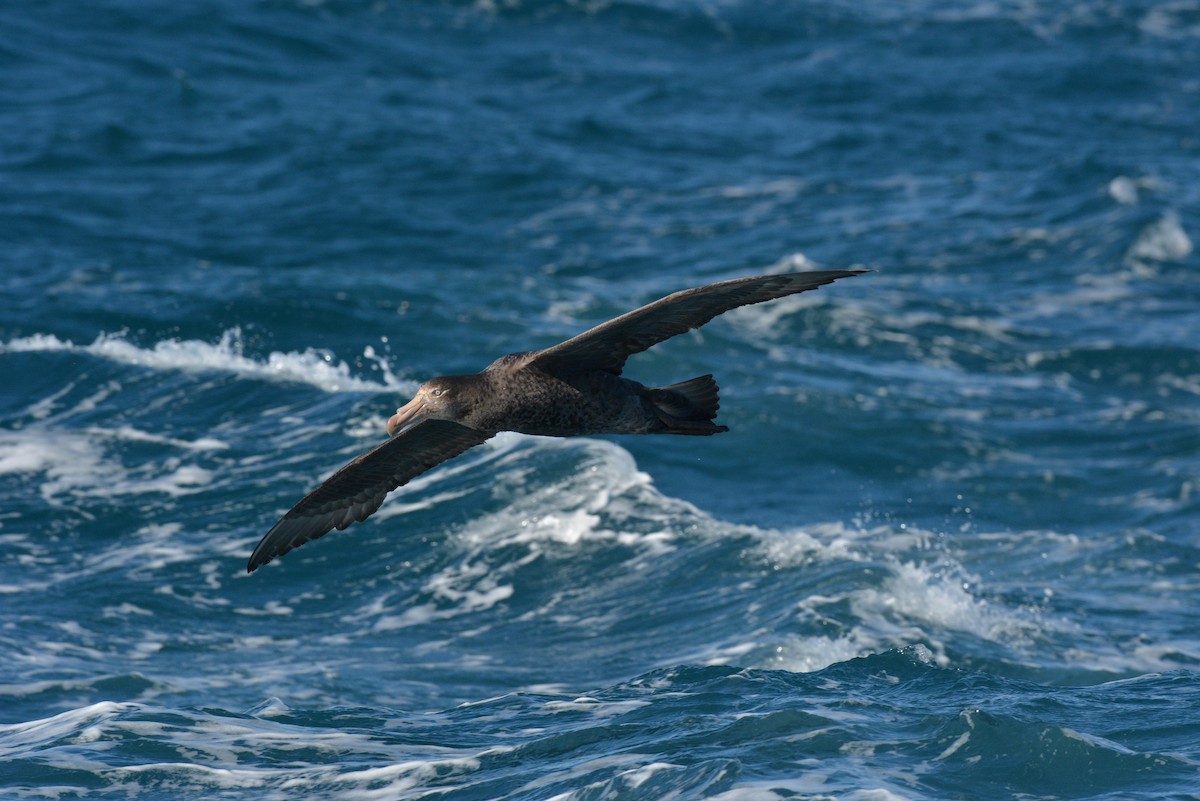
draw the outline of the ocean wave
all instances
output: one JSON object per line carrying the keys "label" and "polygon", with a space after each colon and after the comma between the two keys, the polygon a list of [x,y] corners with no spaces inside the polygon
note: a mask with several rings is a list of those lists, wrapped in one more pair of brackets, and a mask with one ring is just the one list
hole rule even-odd
{"label": "ocean wave", "polygon": [[372,525],[344,536],[370,538],[375,565],[403,564],[415,572],[396,586],[363,592],[379,572],[372,567],[349,569],[360,562],[340,539],[295,555],[294,560],[316,559],[319,547],[334,564],[323,581],[351,581],[354,609],[341,611],[349,631],[421,638],[425,632],[469,629],[479,638],[518,636],[529,627],[566,643],[594,637],[600,630],[618,643],[646,638],[645,606],[665,610],[653,626],[657,659],[760,665],[812,672],[844,659],[919,642],[930,642],[941,665],[955,661],[943,642],[966,635],[992,642],[997,653],[1021,658],[1046,635],[1048,625],[1033,609],[999,603],[985,581],[952,555],[936,532],[895,525],[860,527],[820,522],[791,529],[767,529],[723,521],[688,502],[662,494],[622,447],[600,440],[547,440],[510,435],[444,484],[436,476],[418,492],[431,501],[398,504],[377,523],[391,529],[401,515],[418,514],[418,528],[462,508],[470,517],[448,528],[437,553],[412,561],[408,539],[392,539]]}
{"label": "ocean wave", "polygon": [[[284,508],[315,480],[358,449],[340,430],[288,432],[264,471],[264,454],[243,451],[242,432],[226,428],[191,440],[130,425],[68,427],[71,408],[11,430],[0,430],[0,476],[35,482],[42,501],[75,514],[120,519],[122,525],[77,547],[67,540],[23,537],[26,522],[40,514],[36,503],[15,502],[0,523],[13,556],[29,566],[21,582],[4,580],[2,591],[33,596],[63,582],[92,585],[118,575],[142,590],[121,600],[147,610],[158,593],[242,629],[239,642],[274,636],[280,620],[337,615],[339,636],[351,642],[375,640],[384,648],[432,647],[454,660],[457,649],[431,645],[467,630],[485,652],[514,637],[530,637],[572,649],[604,632],[612,660],[689,661],[810,671],[885,649],[926,642],[939,665],[1007,663],[1099,675],[1178,668],[1197,650],[1186,638],[1157,637],[1120,653],[1112,638],[1137,636],[1127,623],[1105,616],[1107,635],[1084,629],[1067,601],[1041,594],[1060,582],[1035,576],[1024,582],[1011,576],[1011,562],[1040,564],[1066,573],[1102,569],[1116,581],[1122,559],[1148,560],[1176,545],[1132,539],[1121,531],[1085,539],[1051,531],[970,530],[953,544],[944,532],[912,524],[799,521],[781,528],[736,524],[659,490],[625,447],[606,440],[537,438],[507,433],[410,483],[366,522],[304,547],[247,585],[236,583],[247,552],[273,516],[263,506]],[[115,641],[127,653],[144,655],[170,645],[171,639],[149,632]],[[183,589],[198,570],[205,578],[196,588]],[[969,658],[954,642],[977,643]],[[1171,593],[1187,588],[1168,576]],[[648,622],[645,607],[661,610]]]}
{"label": "ocean wave", "polygon": [[14,338],[0,344],[0,353],[33,353],[56,352],[80,353],[121,363],[166,370],[229,372],[249,379],[306,383],[329,392],[348,392],[415,391],[416,383],[399,379],[393,374],[387,361],[370,346],[365,347],[360,361],[379,373],[379,381],[353,375],[350,365],[326,351],[307,349],[301,352],[271,352],[263,357],[247,356],[241,329],[236,327],[224,331],[218,341],[165,339],[148,348],[135,343],[124,333],[101,333],[91,344],[79,345],[51,334],[38,334]]}
{"label": "ocean wave", "polygon": [[523,799],[780,798],[812,793],[862,798],[938,798],[959,784],[965,771],[980,794],[1094,797],[1135,794],[1154,782],[1173,788],[1195,773],[1189,756],[1161,748],[1179,726],[1194,727],[1195,683],[1182,674],[1148,676],[1086,688],[1038,688],[997,676],[939,668],[916,646],[846,662],[812,675],[718,667],[671,666],[581,694],[547,690],[513,693],[420,715],[374,707],[295,710],[273,698],[241,713],[216,708],[180,709],[142,703],[102,701],[40,719],[0,725],[8,775],[51,794],[183,792],[273,799],[293,797],[297,791],[341,799],[407,797]]}
{"label": "ocean wave", "polygon": [[[1022,593],[987,575],[1016,559],[1068,572],[1106,568],[1177,546],[1114,535],[1087,539],[1051,532],[970,531],[953,543],[941,532],[903,523],[809,522],[779,529],[732,523],[658,489],[625,448],[605,440],[536,438],[508,433],[413,482],[387,501],[369,521],[304,547],[247,585],[232,583],[262,526],[262,478],[239,485],[261,467],[227,459],[228,442],[211,437],[193,442],[125,427],[85,429],[81,435],[35,425],[0,433],[0,473],[40,476],[41,497],[50,503],[106,515],[130,498],[153,494],[114,536],[93,539],[84,551],[25,537],[10,539],[9,548],[33,568],[14,592],[38,593],[53,583],[110,581],[115,574],[146,592],[123,599],[138,608],[151,609],[156,585],[203,572],[207,586],[177,592],[180,603],[238,623],[247,639],[274,632],[279,619],[337,615],[341,637],[402,648],[468,630],[485,651],[517,636],[573,647],[604,632],[613,658],[635,646],[641,659],[762,666],[806,672],[889,648],[925,642],[939,665],[962,664],[965,656],[953,641],[976,641],[974,660],[1113,674],[1178,667],[1196,648],[1184,638],[1144,640],[1127,653],[1116,653],[1110,637],[1129,625],[1110,619],[1109,637],[1087,634],[1065,602],[1041,593],[1054,582],[1032,576]],[[107,451],[117,442],[170,454],[149,471]],[[170,640],[149,632],[122,642],[129,653],[150,653]],[[197,494],[225,510],[201,518],[177,505]],[[662,610],[647,622],[645,607]],[[19,533],[11,518],[3,530]]]}

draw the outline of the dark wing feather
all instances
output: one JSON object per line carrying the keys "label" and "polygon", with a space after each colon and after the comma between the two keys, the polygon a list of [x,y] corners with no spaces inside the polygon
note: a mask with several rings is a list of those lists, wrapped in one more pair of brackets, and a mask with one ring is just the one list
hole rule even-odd
{"label": "dark wing feather", "polygon": [[667,339],[703,325],[718,315],[738,307],[767,301],[817,288],[841,278],[860,274],[866,270],[832,270],[762,276],[730,280],[678,292],[602,324],[564,342],[532,355],[528,363],[550,372],[561,367],[575,369],[596,369],[619,375],[628,357]]}
{"label": "dark wing feather", "polygon": [[257,545],[248,563],[247,572],[252,572],[262,565],[313,539],[319,538],[334,528],[344,529],[354,522],[363,520],[376,511],[388,493],[437,465],[490,438],[492,434],[475,430],[450,421],[427,420],[409,428],[346,465],[306,496],[279,520]]}

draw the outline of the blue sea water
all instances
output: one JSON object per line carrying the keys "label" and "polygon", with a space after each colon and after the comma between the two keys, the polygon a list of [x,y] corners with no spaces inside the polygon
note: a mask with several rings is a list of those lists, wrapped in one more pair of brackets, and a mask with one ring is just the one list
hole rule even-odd
{"label": "blue sea water", "polygon": [[[288,799],[1200,799],[1200,1],[991,1],[495,0],[491,2],[203,1],[175,4],[111,0],[0,5],[0,796],[5,798]],[[504,434],[398,490],[374,517],[245,575],[247,555],[276,518],[322,478],[384,437],[384,421],[425,377],[478,370],[502,353],[546,346],[677,289],[763,272],[853,265],[875,271],[804,295],[736,311],[631,360],[627,375],[659,385],[712,371],[722,386],[721,437],[544,439]]]}

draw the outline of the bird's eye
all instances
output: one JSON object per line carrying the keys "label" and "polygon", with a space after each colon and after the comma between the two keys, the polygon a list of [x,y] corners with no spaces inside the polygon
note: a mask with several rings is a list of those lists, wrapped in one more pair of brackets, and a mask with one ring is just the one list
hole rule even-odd
{"label": "bird's eye", "polygon": [[435,397],[439,397],[443,395],[446,390],[439,388],[432,391],[432,395]]}

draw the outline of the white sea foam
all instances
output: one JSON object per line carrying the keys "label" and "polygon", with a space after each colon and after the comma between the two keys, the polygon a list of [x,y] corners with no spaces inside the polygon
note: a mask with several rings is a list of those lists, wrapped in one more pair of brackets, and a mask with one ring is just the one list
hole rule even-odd
{"label": "white sea foam", "polygon": [[[422,585],[429,601],[409,606],[399,614],[386,614],[386,605],[374,605],[361,610],[376,631],[395,630],[447,618],[482,612],[508,600],[514,593],[512,576],[530,563],[549,554],[562,554],[588,543],[613,543],[634,549],[629,569],[671,552],[683,521],[705,516],[688,503],[661,495],[653,486],[648,475],[638,470],[630,453],[613,443],[599,440],[534,438],[502,433],[480,457],[497,478],[490,490],[507,501],[501,508],[478,517],[454,536],[454,546],[464,551],[464,559],[433,574]],[[542,467],[559,458],[568,469],[553,472],[557,477],[530,482],[523,479],[535,463]],[[523,555],[496,564],[492,553],[516,546]],[[423,478],[429,483],[444,480],[448,475],[440,471]],[[400,514],[413,506],[393,505],[390,514]],[[480,470],[478,462],[449,468]]]}
{"label": "white sea foam", "polygon": [[[435,781],[444,781],[447,776],[465,774],[479,770],[481,762],[473,756],[422,761],[406,761],[378,767],[346,772],[331,778],[341,785],[359,785],[341,790],[338,794],[340,798],[369,801],[380,799],[390,800],[402,797],[404,793]],[[285,787],[303,788],[309,785],[304,779],[285,783]]]}
{"label": "white sea foam", "polygon": [[619,716],[650,705],[651,702],[637,699],[627,699],[619,701],[604,701],[588,696],[582,696],[569,701],[557,700],[547,702],[542,706],[547,712],[576,711],[586,711],[597,719],[601,719]]}
{"label": "white sea foam", "polygon": [[45,478],[40,488],[42,498],[53,503],[57,497],[64,493],[80,487],[97,486],[118,472],[123,472],[117,465],[106,462],[101,449],[92,439],[40,426],[31,426],[21,429],[0,431],[0,474],[14,474],[19,473],[44,474]]}
{"label": "white sea foam", "polygon": [[[492,469],[510,471],[501,485],[522,488],[506,507],[475,522],[464,534],[465,541],[474,546],[549,543],[574,545],[586,540],[613,539],[624,544],[637,544],[663,554],[670,550],[672,522],[680,514],[688,516],[702,513],[691,504],[661,495],[653,486],[650,475],[638,469],[631,453],[609,441],[585,439],[567,440],[538,438],[524,442],[538,454],[537,461],[553,458],[555,452],[578,458],[578,464],[550,481],[542,480],[532,487],[520,477],[528,468],[531,452],[508,450]],[[632,516],[652,517],[663,525],[662,532],[632,532],[612,524]]]}
{"label": "white sea foam", "polygon": [[759,780],[739,782],[729,789],[708,797],[712,801],[778,801],[800,797],[808,799],[844,799],[848,801],[907,801],[908,797],[886,788],[875,788],[845,792],[841,789],[846,781],[836,771],[813,764],[804,766],[803,778]]}
{"label": "white sea foam", "polygon": [[[576,786],[580,789],[547,797],[547,801],[569,801],[580,798],[603,798],[613,795],[602,791],[611,785],[609,780],[588,783],[584,780],[595,772],[603,773],[611,769],[618,769],[626,765],[636,765],[653,758],[648,754],[634,753],[620,753],[585,759],[565,762],[565,767],[559,770],[549,769],[541,776],[522,785],[517,792],[527,796],[531,791],[554,785]],[[618,774],[617,783],[622,784],[620,777],[627,774],[623,771]]]}
{"label": "white sea foam", "polygon": [[1140,199],[1141,190],[1156,190],[1162,187],[1156,179],[1150,177],[1132,178],[1125,176],[1118,176],[1110,181],[1107,187],[1108,194],[1118,202],[1125,205],[1132,205],[1138,203]]}
{"label": "white sea foam", "polygon": [[11,759],[29,751],[34,751],[48,743],[63,739],[81,730],[105,724],[137,705],[108,702],[101,702],[85,707],[72,710],[47,718],[12,724],[0,724],[0,757]]}
{"label": "white sea foam", "polygon": [[197,340],[166,339],[146,348],[134,343],[123,333],[102,333],[90,344],[80,345],[51,334],[37,334],[0,343],[0,353],[62,352],[83,353],[117,362],[161,369],[231,372],[249,378],[307,383],[330,392],[347,391],[371,392],[384,391],[413,391],[416,382],[399,380],[391,371],[387,361],[370,346],[364,348],[362,360],[372,363],[381,378],[377,382],[352,375],[349,365],[325,351],[307,349],[301,352],[271,352],[264,357],[247,356],[241,330],[233,328],[223,332],[219,340],[214,343]]}
{"label": "white sea foam", "polygon": [[665,771],[679,770],[685,766],[664,762],[653,762],[634,769],[621,772],[619,776],[630,789],[635,789],[639,787],[656,774]]}
{"label": "white sea foam", "polygon": [[[264,704],[252,718],[199,713],[186,720],[174,709],[165,718],[161,709],[137,703],[101,702],[43,719],[0,726],[0,759],[44,759],[47,748],[53,748],[53,763],[58,767],[92,774],[118,785],[136,786],[145,782],[144,773],[166,778],[168,788],[192,792],[257,789],[260,798],[288,798],[301,789],[321,788],[325,796],[349,799],[388,799],[458,774],[468,774],[479,769],[480,761],[472,751],[433,746],[408,745],[405,759],[397,762],[392,744],[364,732],[327,727],[294,726],[267,718],[287,710],[280,704]],[[105,759],[105,741],[155,742],[157,758],[139,764]],[[263,752],[297,752],[299,761],[286,767],[245,767],[245,755]],[[352,753],[369,767],[348,770],[339,757]]]}
{"label": "white sea foam", "polygon": [[1138,26],[1143,33],[1168,39],[1191,38],[1200,38],[1200,13],[1200,4],[1193,0],[1174,0],[1170,2],[1153,4],[1147,12],[1138,22]]}
{"label": "white sea foam", "polygon": [[161,493],[174,497],[192,494],[204,488],[214,480],[214,473],[209,469],[177,459],[163,460],[156,471],[150,473],[127,467],[109,452],[113,441],[138,441],[164,445],[187,452],[200,453],[226,448],[222,441],[210,437],[189,441],[149,434],[126,426],[109,429],[90,427],[80,432],[39,422],[14,430],[0,430],[0,474],[39,474],[43,476],[39,491],[45,501],[56,504],[66,497],[113,497],[149,493]]}
{"label": "white sea foam", "polygon": [[1169,213],[1142,229],[1127,255],[1127,259],[1134,262],[1143,260],[1177,262],[1182,261],[1190,255],[1194,248],[1192,241],[1184,229],[1177,214]]}
{"label": "white sea foam", "polygon": [[[776,630],[754,632],[751,642],[769,665],[799,672],[811,672],[848,659],[915,643],[931,643],[936,662],[948,664],[940,640],[946,631],[968,632],[1007,647],[1022,647],[1043,622],[1024,609],[993,605],[976,593],[981,581],[948,556],[928,554],[936,534],[909,528],[899,531],[887,526],[858,529],[835,523],[811,525],[800,531],[759,531],[757,557],[776,570],[852,562],[863,564],[862,580],[848,581],[845,590],[827,595],[810,594],[796,600],[797,621],[846,620],[848,609],[855,624],[840,634],[783,634]],[[762,655],[762,646],[777,643],[768,653]],[[735,647],[727,642],[724,651]]]}

